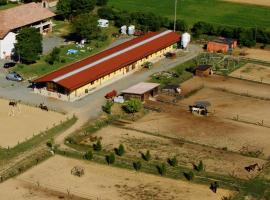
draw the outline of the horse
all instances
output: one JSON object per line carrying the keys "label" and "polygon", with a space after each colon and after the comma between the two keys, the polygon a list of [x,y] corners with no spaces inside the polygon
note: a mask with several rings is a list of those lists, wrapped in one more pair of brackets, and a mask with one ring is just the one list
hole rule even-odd
{"label": "horse", "polygon": [[45,105],[43,104],[45,103],[40,103],[39,108],[46,111],[49,111],[48,107]]}

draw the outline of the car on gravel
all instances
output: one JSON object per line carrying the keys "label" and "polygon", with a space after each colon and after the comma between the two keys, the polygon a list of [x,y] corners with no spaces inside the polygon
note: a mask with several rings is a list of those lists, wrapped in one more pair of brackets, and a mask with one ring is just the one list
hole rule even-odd
{"label": "car on gravel", "polygon": [[7,80],[16,81],[23,81],[23,79],[18,73],[14,72],[11,72],[7,74],[6,77]]}

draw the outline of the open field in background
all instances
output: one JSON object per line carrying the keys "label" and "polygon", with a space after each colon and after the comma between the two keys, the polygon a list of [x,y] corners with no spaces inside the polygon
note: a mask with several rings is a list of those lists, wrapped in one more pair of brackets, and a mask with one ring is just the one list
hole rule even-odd
{"label": "open field in background", "polygon": [[[51,128],[55,124],[59,124],[60,121],[65,119],[65,115],[58,113],[50,111],[44,111],[39,108],[29,106],[25,105],[19,103],[17,107],[13,108],[14,107],[9,106],[9,101],[0,98],[0,118],[1,122],[0,129],[0,135],[1,139],[0,142],[0,147],[6,148],[8,147],[12,147],[18,144],[18,142],[22,142],[26,140],[32,138],[33,134],[38,135],[41,131],[45,131],[47,128]],[[14,113],[14,116],[8,116],[12,113],[12,109]]]}
{"label": "open field in background", "polygon": [[[222,196],[228,196],[232,193],[227,190],[219,189],[215,195],[207,186],[194,184],[178,180],[174,180],[128,170],[116,168],[84,161],[77,160],[58,156],[54,156],[54,157],[44,162],[21,175],[0,185],[0,195],[5,197],[7,199],[13,199],[16,195],[16,200],[37,199],[46,199],[46,195],[51,195],[49,199],[55,199],[60,196],[56,192],[67,194],[68,190],[72,194],[90,199],[113,200],[115,199],[124,200],[143,199],[148,200],[152,199],[159,200],[169,199],[184,200],[195,200],[199,199],[204,200],[214,200],[221,199]],[[78,165],[85,168],[85,175],[79,178],[70,174],[70,172],[73,167]],[[46,194],[40,190],[43,188],[47,189]],[[33,189],[29,190],[29,184],[32,184]],[[40,188],[35,187],[39,182]],[[55,196],[51,191],[55,191]]]}
{"label": "open field in background", "polygon": [[[202,160],[206,167],[205,171],[226,175],[234,175],[240,178],[247,179],[257,174],[257,170],[253,173],[247,173],[244,168],[244,167],[257,162],[261,166],[266,162],[260,159],[247,157],[237,154],[232,154],[232,153],[197,144],[188,143],[172,138],[168,138],[160,136],[154,136],[159,133],[148,134],[143,131],[142,132],[133,130],[121,125],[122,126],[109,126],[98,131],[92,136],[102,137],[103,148],[107,151],[113,151],[114,148],[118,148],[121,143],[126,147],[126,154],[123,156],[133,159],[141,159],[140,151],[145,153],[148,149],[151,152],[152,160],[166,163],[168,158],[173,158],[175,155],[180,165],[193,169],[192,163],[198,164]],[[92,145],[92,142],[87,138],[81,143],[84,144]],[[149,115],[154,116],[150,113]]]}
{"label": "open field in background", "polygon": [[244,51],[247,55],[244,57],[248,58],[260,60],[268,62],[270,62],[270,50],[266,50],[258,49],[246,48],[248,49],[244,49]]}
{"label": "open field in background", "polygon": [[247,63],[247,64],[240,68],[234,71],[230,74],[230,76],[238,78],[250,80],[259,82],[264,83],[270,84],[270,66],[258,65],[260,64]]}
{"label": "open field in background", "polygon": [[270,6],[270,1],[268,0],[223,0],[226,1],[236,3],[250,4],[257,5],[266,6]]}
{"label": "open field in background", "polygon": [[[187,21],[190,26],[198,21],[202,21],[235,26],[248,27],[255,27],[255,25],[268,29],[270,29],[270,8],[260,6],[244,4],[238,4],[216,0],[179,0],[178,3],[178,19],[183,19]],[[174,0],[146,0],[139,0],[135,1],[131,0],[110,0],[108,5],[110,5],[123,10],[136,11],[150,11],[159,15],[166,16],[173,19],[174,13]]]}

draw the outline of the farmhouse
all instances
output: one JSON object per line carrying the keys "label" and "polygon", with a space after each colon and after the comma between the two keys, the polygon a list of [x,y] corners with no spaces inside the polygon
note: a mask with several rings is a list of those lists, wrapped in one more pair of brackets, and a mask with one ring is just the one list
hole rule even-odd
{"label": "farmhouse", "polygon": [[47,9],[42,7],[40,4],[34,3],[28,3],[30,4],[25,4],[1,11],[0,14],[0,59],[5,59],[10,58],[12,50],[16,41],[16,35],[18,30],[24,27],[34,27],[40,30],[40,34],[44,34],[52,30],[52,23],[50,18],[54,16],[55,14]]}
{"label": "farmhouse", "polygon": [[79,99],[95,90],[121,78],[142,68],[143,63],[151,61],[154,62],[164,57],[164,54],[169,51],[173,51],[174,44],[178,42],[180,38],[180,35],[174,32],[169,30],[162,32],[149,32],[142,36],[133,39],[114,47],[89,57],[85,59],[60,69],[37,79],[32,82],[35,92],[41,94],[51,97],[58,98],[62,100],[73,101]]}
{"label": "farmhouse", "polygon": [[141,82],[121,92],[125,100],[130,100],[128,99],[134,98],[138,99],[142,101],[148,100],[149,98],[154,97],[158,94],[159,86],[161,85],[154,83],[149,83]]}
{"label": "farmhouse", "polygon": [[212,52],[216,52],[227,53],[227,52],[232,50],[237,47],[237,41],[232,39],[220,37],[218,38],[217,38],[212,41],[208,42],[207,47],[207,51]]}
{"label": "farmhouse", "polygon": [[198,76],[205,77],[213,74],[212,67],[211,65],[200,65],[196,67],[195,71],[195,75]]}

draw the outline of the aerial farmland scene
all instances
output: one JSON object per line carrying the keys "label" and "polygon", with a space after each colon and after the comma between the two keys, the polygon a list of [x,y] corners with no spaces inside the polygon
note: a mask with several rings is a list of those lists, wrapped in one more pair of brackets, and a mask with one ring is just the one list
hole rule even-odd
{"label": "aerial farmland scene", "polygon": [[270,0],[0,0],[0,200],[205,200],[270,200]]}

